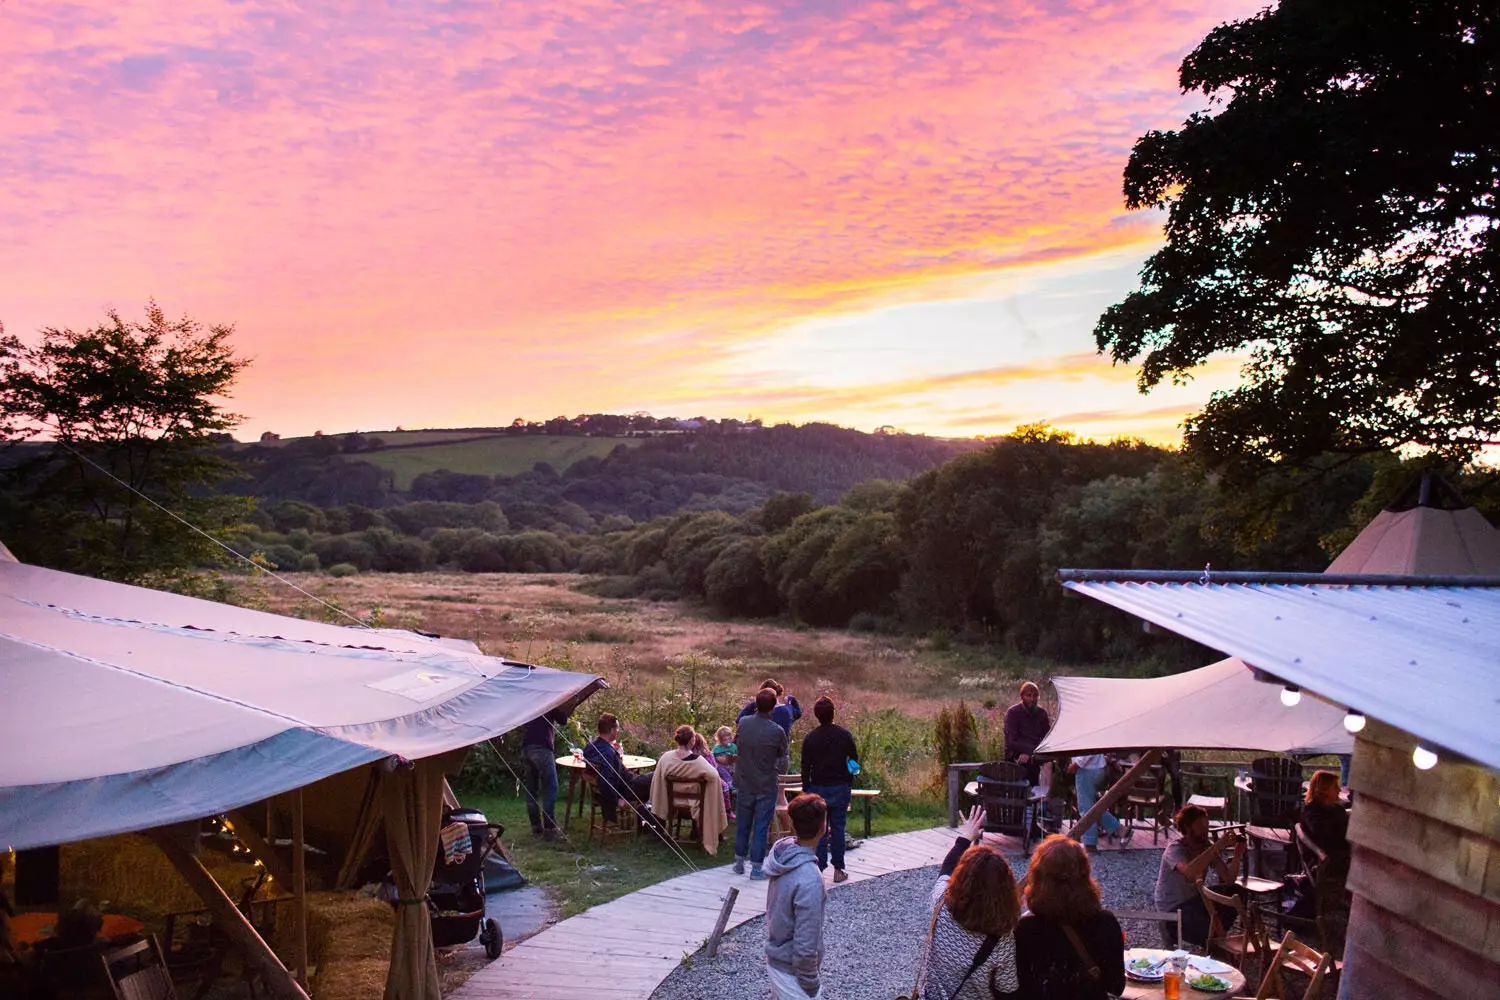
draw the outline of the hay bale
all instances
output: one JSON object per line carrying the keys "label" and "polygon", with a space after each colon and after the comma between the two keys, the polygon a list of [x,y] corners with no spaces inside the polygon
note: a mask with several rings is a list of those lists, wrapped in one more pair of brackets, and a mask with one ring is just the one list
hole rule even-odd
{"label": "hay bale", "polygon": [[309,985],[316,1000],[364,1000],[382,995],[387,977],[395,921],[394,912],[389,904],[369,896],[346,892],[317,892],[308,895],[308,962],[316,968]]}
{"label": "hay bale", "polygon": [[[172,912],[200,908],[204,904],[151,839],[134,833],[61,845],[60,860],[60,887],[64,904],[76,899],[109,900],[111,909],[146,916],[163,916]],[[231,898],[238,901],[245,880],[258,876],[254,864],[235,860],[217,851],[203,851],[199,859]],[[269,884],[258,895],[270,895]]]}

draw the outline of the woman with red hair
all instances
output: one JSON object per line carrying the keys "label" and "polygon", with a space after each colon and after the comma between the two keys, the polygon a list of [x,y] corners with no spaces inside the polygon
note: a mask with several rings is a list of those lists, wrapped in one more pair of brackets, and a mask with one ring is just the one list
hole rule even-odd
{"label": "woman with red hair", "polygon": [[943,864],[929,903],[934,913],[924,961],[922,1000],[992,1000],[1017,996],[1015,928],[1021,912],[1017,887],[1007,860],[995,849],[979,842],[986,813],[977,805],[959,826],[959,835]]}
{"label": "woman with red hair", "polygon": [[1121,993],[1125,987],[1122,931],[1116,918],[1102,907],[1098,885],[1092,878],[1089,857],[1083,845],[1063,835],[1048,836],[1031,856],[1022,895],[1029,911],[1016,928],[1017,966],[1021,995],[1029,1000],[1099,1000]]}

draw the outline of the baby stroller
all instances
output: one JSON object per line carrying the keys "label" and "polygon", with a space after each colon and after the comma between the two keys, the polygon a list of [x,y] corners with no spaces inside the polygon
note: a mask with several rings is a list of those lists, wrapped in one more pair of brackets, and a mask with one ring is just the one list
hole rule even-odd
{"label": "baby stroller", "polygon": [[[432,881],[427,896],[434,946],[443,947],[466,943],[478,936],[488,958],[493,960],[501,954],[504,939],[499,924],[485,916],[484,860],[496,849],[503,831],[503,826],[489,822],[483,813],[475,809],[460,808],[444,811],[444,830],[456,823],[467,827],[469,851],[456,853],[451,863],[444,842],[438,845]],[[462,841],[455,831],[448,836],[461,847]]]}

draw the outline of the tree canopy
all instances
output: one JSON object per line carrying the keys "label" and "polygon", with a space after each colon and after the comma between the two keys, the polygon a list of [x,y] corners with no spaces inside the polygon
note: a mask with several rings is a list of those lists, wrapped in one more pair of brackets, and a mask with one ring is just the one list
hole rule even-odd
{"label": "tree canopy", "polygon": [[5,473],[11,481],[0,510],[0,528],[20,558],[52,567],[127,580],[174,572],[215,560],[221,550],[182,521],[214,534],[236,523],[251,506],[245,499],[207,495],[206,489],[233,472],[235,466],[215,450],[225,432],[240,420],[219,403],[248,362],[235,356],[229,344],[232,326],[205,327],[188,317],[171,321],[154,301],[148,305],[144,322],[128,321],[112,310],[106,323],[86,331],[46,328],[34,345],[13,336],[0,336],[0,436],[21,453]]}
{"label": "tree canopy", "polygon": [[1188,446],[1216,466],[1413,446],[1462,458],[1500,440],[1500,71],[1500,7],[1491,0],[1284,0],[1275,8],[1213,30],[1181,65],[1181,87],[1210,97],[1212,111],[1192,115],[1178,131],[1152,131],[1137,142],[1124,175],[1128,207],[1167,209],[1166,245],[1144,265],[1140,288],[1102,315],[1095,332],[1099,347],[1124,364],[1144,356],[1138,380],[1144,392],[1166,379],[1181,381],[1217,352],[1245,352],[1242,385],[1219,393],[1186,425]]}

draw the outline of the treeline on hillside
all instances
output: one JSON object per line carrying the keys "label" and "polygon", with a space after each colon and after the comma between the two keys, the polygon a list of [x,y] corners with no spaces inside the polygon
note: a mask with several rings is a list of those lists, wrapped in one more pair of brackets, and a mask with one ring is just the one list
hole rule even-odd
{"label": "treeline on hillside", "polygon": [[390,472],[358,457],[369,442],[326,435],[238,449],[231,454],[245,469],[245,477],[225,485],[226,490],[268,501],[296,500],[319,507],[358,506],[383,509],[416,500],[464,503],[499,502],[509,513],[518,505],[534,504],[561,510],[569,504],[599,518],[620,514],[641,521],[687,509],[747,513],[778,491],[807,492],[821,503],[830,503],[857,482],[873,479],[907,479],[979,444],[902,434],[870,434],[825,424],[787,425],[729,433],[715,426],[648,440],[635,447],[618,447],[606,458],[586,458],[559,472],[544,463],[521,475],[501,476],[445,471],[417,475],[408,491],[396,490]]}
{"label": "treeline on hillside", "polygon": [[1137,625],[1096,602],[1068,598],[1053,578],[1059,567],[1318,570],[1413,474],[1390,456],[1328,461],[1312,486],[1266,480],[1258,496],[1227,496],[1182,455],[1135,442],[1078,443],[1065,435],[1034,429],[998,440],[906,481],[872,480],[856,484],[830,504],[805,492],[779,491],[750,511],[688,510],[639,522],[623,514],[598,515],[575,503],[417,501],[381,509],[352,505],[323,509],[295,500],[264,504],[237,543],[283,568],[393,571],[581,572],[602,575],[591,586],[604,596],[699,599],[723,616],[783,616],[812,625],[949,634],[1050,656],[1096,660],[1134,655],[1143,644]]}

